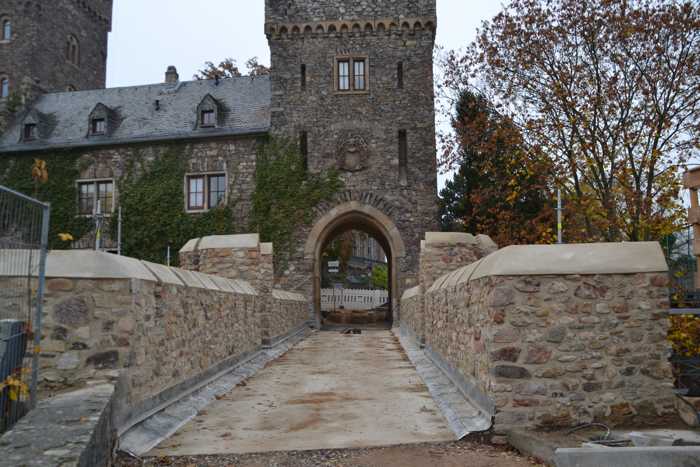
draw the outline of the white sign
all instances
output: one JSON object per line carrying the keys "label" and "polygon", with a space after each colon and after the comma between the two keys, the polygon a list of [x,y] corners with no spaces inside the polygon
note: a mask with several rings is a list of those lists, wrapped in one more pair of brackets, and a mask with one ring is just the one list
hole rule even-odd
{"label": "white sign", "polygon": [[329,261],[328,263],[328,267],[331,268],[336,268],[336,269],[340,267],[340,261]]}

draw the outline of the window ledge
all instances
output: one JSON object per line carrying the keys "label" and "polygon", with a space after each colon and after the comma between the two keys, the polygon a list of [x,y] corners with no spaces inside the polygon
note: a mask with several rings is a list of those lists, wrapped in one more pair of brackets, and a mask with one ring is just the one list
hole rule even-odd
{"label": "window ledge", "polygon": [[336,95],[365,95],[370,94],[370,90],[358,91],[347,91],[335,90],[334,93]]}
{"label": "window ledge", "polygon": [[[76,214],[75,217],[77,218],[90,219],[94,218],[97,214]],[[102,217],[107,218],[111,218],[113,214],[113,211],[109,213],[105,213],[101,214]]]}

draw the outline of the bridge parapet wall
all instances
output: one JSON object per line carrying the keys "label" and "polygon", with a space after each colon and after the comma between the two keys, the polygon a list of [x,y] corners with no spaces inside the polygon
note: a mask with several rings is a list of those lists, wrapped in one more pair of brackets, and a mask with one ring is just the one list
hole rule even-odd
{"label": "bridge parapet wall", "polygon": [[211,236],[191,240],[180,250],[180,261],[183,268],[233,279],[242,279],[251,283],[259,294],[261,335],[263,345],[268,346],[284,337],[290,331],[297,328],[309,320],[308,302],[303,295],[273,289],[274,285],[274,251],[272,243],[261,243],[258,234],[241,234],[239,235]]}
{"label": "bridge parapet wall", "polygon": [[[118,377],[120,369],[125,369],[123,378],[130,403],[137,403],[202,372],[228,358],[256,350],[261,342],[258,309],[259,295],[249,283],[150,263],[93,251],[54,251],[48,255],[45,311],[40,355],[42,386],[46,391],[62,390],[97,379]],[[16,298],[0,296],[1,309],[11,308]],[[7,277],[0,277],[0,288]]]}
{"label": "bridge parapet wall", "polygon": [[476,261],[496,251],[498,248],[491,238],[485,235],[474,235],[466,233],[459,233],[427,232],[420,245],[419,286],[406,291],[401,301],[401,322],[405,321],[417,340],[424,342],[424,312],[423,293],[432,286],[436,279],[462,266]]}
{"label": "bridge parapet wall", "polygon": [[517,426],[545,428],[566,427],[593,421],[603,421],[613,425],[632,423],[658,424],[673,413],[672,375],[668,361],[667,327],[668,289],[667,266],[659,245],[654,243],[531,246],[511,246],[438,278],[428,289],[407,291],[402,302],[404,331],[410,334],[418,334],[416,321],[405,314],[424,300],[425,352],[485,410],[494,414],[496,430]]}
{"label": "bridge parapet wall", "polygon": [[[308,302],[300,295],[276,291],[265,298],[247,281],[165,266],[94,251],[54,251],[49,254],[47,262],[47,286],[41,350],[41,390],[43,397],[103,380],[117,382],[115,426],[125,426],[157,407],[181,396],[221,371],[225,371],[275,340],[265,338],[271,329],[277,340],[299,329],[308,319]],[[21,298],[0,294],[0,310],[11,309]],[[0,290],[13,271],[3,271],[4,277],[0,277]],[[264,322],[263,312],[276,316],[272,324]]]}

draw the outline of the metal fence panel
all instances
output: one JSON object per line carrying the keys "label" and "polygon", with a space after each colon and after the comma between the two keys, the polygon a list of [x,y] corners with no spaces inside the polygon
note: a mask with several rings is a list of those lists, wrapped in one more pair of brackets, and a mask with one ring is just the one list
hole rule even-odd
{"label": "metal fence panel", "polygon": [[39,346],[41,335],[41,323],[50,209],[48,205],[4,187],[0,185],[0,281],[0,368],[0,432],[8,430],[21,417],[36,404],[37,396]]}

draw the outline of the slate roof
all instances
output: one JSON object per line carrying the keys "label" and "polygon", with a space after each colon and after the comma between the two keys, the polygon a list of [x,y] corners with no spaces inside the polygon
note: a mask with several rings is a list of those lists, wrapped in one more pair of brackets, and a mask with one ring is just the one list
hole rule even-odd
{"label": "slate roof", "polygon": [[[268,132],[270,125],[270,111],[271,93],[269,76],[222,79],[218,82],[210,80],[180,82],[175,84],[159,84],[85,91],[46,94],[39,97],[34,106],[18,118],[0,138],[0,152],[19,152],[63,148],[99,146],[154,141],[201,138],[216,136],[253,134]],[[90,114],[99,103],[109,107],[115,116],[114,128],[108,135],[88,136]],[[197,107],[206,95],[211,95],[218,103],[222,115],[216,128],[197,128]],[[25,142],[21,141],[24,118],[31,112],[38,113],[45,123],[37,140]]]}

